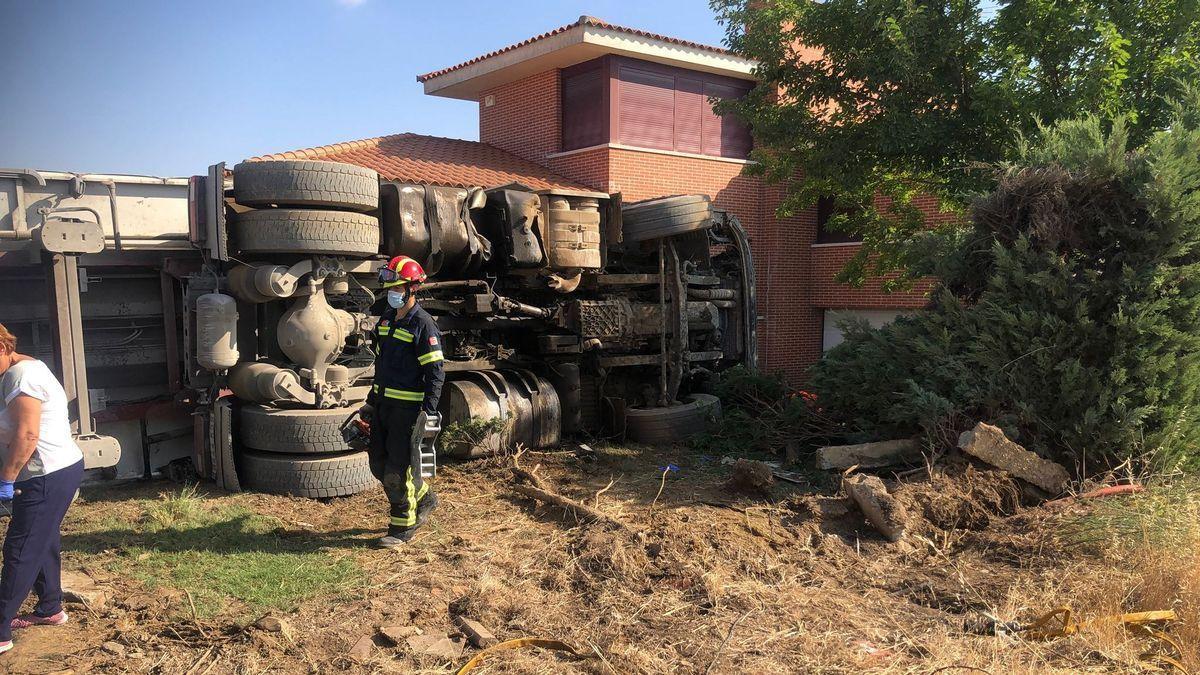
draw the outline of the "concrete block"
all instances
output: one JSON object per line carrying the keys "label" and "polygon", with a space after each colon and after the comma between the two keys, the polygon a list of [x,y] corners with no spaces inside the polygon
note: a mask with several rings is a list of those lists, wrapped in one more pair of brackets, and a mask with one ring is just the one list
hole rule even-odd
{"label": "concrete block", "polygon": [[895,542],[901,539],[906,528],[908,515],[905,509],[887,490],[881,479],[875,476],[857,474],[844,479],[843,486],[847,494],[859,507],[873,527],[891,541]]}
{"label": "concrete block", "polygon": [[1054,495],[1063,492],[1070,479],[1069,472],[1061,465],[1041,457],[1007,438],[1000,428],[981,422],[973,429],[962,433],[957,444],[964,452],[1032,484]]}
{"label": "concrete block", "polygon": [[819,448],[816,454],[816,463],[818,468],[824,470],[842,470],[856,465],[862,468],[877,468],[920,461],[921,457],[919,445],[915,439],[900,439],[877,442],[839,446],[830,446]]}

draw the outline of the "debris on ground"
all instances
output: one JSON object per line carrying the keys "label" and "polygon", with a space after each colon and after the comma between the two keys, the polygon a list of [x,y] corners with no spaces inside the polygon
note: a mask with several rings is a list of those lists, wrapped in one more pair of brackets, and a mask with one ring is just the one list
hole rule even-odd
{"label": "debris on ground", "polygon": [[466,641],[460,637],[455,637],[432,635],[420,635],[407,638],[407,643],[410,650],[419,655],[431,656],[446,660],[455,660],[461,657],[465,649]]}
{"label": "debris on ground", "polygon": [[772,469],[772,474],[774,478],[787,482],[799,485],[806,485],[808,482],[803,475],[798,473],[779,469]]}
{"label": "debris on ground", "polygon": [[375,646],[371,636],[359,636],[358,639],[348,652],[348,656],[352,659],[360,663],[366,662],[373,656]]}
{"label": "debris on ground", "polygon": [[1108,486],[1096,489],[1080,494],[1061,498],[1053,502],[1063,502],[1077,500],[1100,499],[1115,496],[1138,494],[1146,491],[1145,487],[1140,484],[1134,483],[1132,484],[1127,484]]}
{"label": "debris on ground", "polygon": [[[543,649],[567,652],[572,655],[578,655],[578,651],[568,643],[558,640],[535,638],[518,638],[497,644],[477,654],[458,671],[456,675],[464,675],[471,671],[496,652],[505,650],[516,649],[527,646],[535,646]],[[613,670],[610,664],[609,669]]]}
{"label": "debris on ground", "polygon": [[459,625],[463,633],[471,644],[477,648],[483,649],[489,647],[497,642],[497,637],[479,622],[465,617],[458,617]]}
{"label": "debris on ground", "polygon": [[286,623],[281,618],[271,615],[265,615],[256,621],[254,626],[260,630],[273,633],[282,633],[286,631],[287,627]]}
{"label": "debris on ground", "polygon": [[769,495],[770,488],[774,485],[775,480],[773,474],[772,468],[764,462],[744,459],[739,459],[733,464],[731,476],[724,484],[724,488],[730,492],[764,496]]}
{"label": "debris on ground", "polygon": [[379,633],[388,641],[393,645],[398,646],[402,644],[410,637],[423,635],[423,631],[419,627],[411,625],[395,626],[383,626],[379,628]]}
{"label": "debris on ground", "polygon": [[888,491],[881,479],[876,476],[857,474],[846,477],[843,482],[846,493],[859,507],[873,527],[891,541],[896,542],[902,538],[906,528],[908,515],[904,508]]}
{"label": "debris on ground", "polygon": [[[454,672],[472,657],[487,654],[475,672],[592,675],[605,673],[746,672],[768,675],[802,672],[928,672],[965,663],[995,672],[1134,672],[1140,654],[1158,643],[1122,629],[1086,631],[1064,640],[1011,642],[964,631],[965,616],[1002,616],[1024,627],[1047,598],[1083,609],[1078,621],[1170,606],[1181,618],[1165,630],[1185,641],[1187,666],[1195,673],[1193,604],[1161,605],[1170,594],[1127,595],[1147,583],[1141,558],[1103,559],[1062,538],[1063,525],[1108,502],[1078,500],[1044,508],[1022,508],[1019,478],[952,452],[928,471],[877,484],[876,495],[890,495],[907,513],[899,544],[877,534],[857,503],[824,475],[805,472],[806,484],[775,483],[769,501],[731,496],[724,486],[732,468],[685,447],[646,449],[596,443],[591,462],[570,451],[529,451],[519,461],[550,489],[592,508],[601,490],[601,507],[641,536],[598,525],[553,506],[514,497],[511,456],[442,466],[437,485],[443,504],[401,557],[371,547],[388,500],[380,489],[331,502],[212,489],[194,501],[195,517],[174,526],[166,538],[114,527],[114,522],[143,522],[180,489],[160,480],[105,488],[104,500],[80,500],[64,521],[64,568],[81,571],[113,591],[105,611],[78,611],[64,627],[23,632],[0,671],[40,673],[70,668],[77,672],[219,673],[302,672]],[[264,605],[261,586],[296,582],[296,576],[348,561],[346,582],[313,587],[313,594]],[[182,573],[201,550],[227,575],[251,558],[270,561],[256,587],[218,586],[215,572]],[[473,647],[463,618],[477,622],[502,641],[487,648]],[[287,636],[252,626],[266,615],[286,622]],[[134,612],[119,607],[143,604],[144,595],[162,599],[153,609]],[[577,647],[577,653],[545,646],[552,638]],[[445,639],[447,651],[434,657],[424,649]],[[680,466],[662,491],[664,465]]]}
{"label": "debris on ground", "polygon": [[1000,428],[981,422],[972,429],[962,433],[957,446],[966,453],[1032,484],[1051,494],[1059,494],[1065,489],[1070,479],[1068,472],[1063,466],[1052,461],[1042,458],[1007,438]]}
{"label": "debris on ground", "polygon": [[118,642],[114,641],[107,641],[101,645],[101,649],[105,652],[117,656],[124,656],[126,651],[125,646]]}
{"label": "debris on ground", "polygon": [[850,445],[820,447],[816,453],[817,468],[823,470],[844,470],[856,466],[863,468],[880,468],[897,465],[919,462],[922,458],[919,445],[915,439],[899,439]]}
{"label": "debris on ground", "polygon": [[94,611],[102,610],[108,603],[111,597],[110,590],[97,584],[90,576],[81,572],[63,570],[61,577],[61,583],[65,600],[82,604]]}
{"label": "debris on ground", "polygon": [[[517,493],[560,508],[568,512],[578,521],[603,523],[622,530],[628,529],[627,525],[606,513],[560,494],[537,474],[538,466],[531,470],[527,470],[520,466],[520,451],[513,458],[512,473],[515,480],[511,487]],[[526,481],[527,485],[515,481]]]}

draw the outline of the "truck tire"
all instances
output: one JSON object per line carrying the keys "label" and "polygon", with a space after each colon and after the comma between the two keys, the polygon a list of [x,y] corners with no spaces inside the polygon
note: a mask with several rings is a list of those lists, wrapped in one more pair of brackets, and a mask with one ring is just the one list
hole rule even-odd
{"label": "truck tire", "polygon": [[684,398],[682,403],[666,407],[640,408],[629,408],[626,412],[626,434],[631,441],[655,445],[667,445],[684,440],[708,429],[721,414],[720,400],[716,397],[706,394],[694,394]]}
{"label": "truck tire", "polygon": [[242,486],[247,489],[267,493],[312,498],[326,498],[352,495],[367,489],[376,483],[370,471],[367,452],[351,452],[319,457],[241,451],[240,456],[240,467],[239,476]]}
{"label": "truck tire", "polygon": [[341,435],[340,426],[353,412],[354,408],[312,409],[285,409],[259,404],[247,404],[240,407],[238,425],[239,440],[244,447],[267,452],[293,454],[335,453],[350,451]]}
{"label": "truck tire", "polygon": [[705,195],[689,195],[654,199],[636,203],[624,208],[622,212],[623,240],[630,242],[639,242],[682,234],[710,228],[712,223],[712,213],[711,204]]}
{"label": "truck tire", "polygon": [[361,256],[374,256],[379,250],[380,230],[377,218],[357,213],[334,211],[294,209],[262,209],[238,214],[231,221],[231,237],[236,247],[244,253],[280,253]]}
{"label": "truck tire", "polygon": [[355,211],[373,211],[379,208],[379,175],[373,170],[346,163],[324,161],[265,160],[239,163],[233,170],[235,201],[243,205],[256,207],[277,206],[321,207],[344,209]]}

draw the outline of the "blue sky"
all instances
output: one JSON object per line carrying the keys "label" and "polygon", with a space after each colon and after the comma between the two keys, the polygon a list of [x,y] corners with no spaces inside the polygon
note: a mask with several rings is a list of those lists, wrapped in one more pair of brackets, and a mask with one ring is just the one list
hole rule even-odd
{"label": "blue sky", "polygon": [[143,0],[0,0],[0,166],[93,172],[137,173],[170,176],[202,173],[209,164],[260,154],[407,131],[476,140],[477,108],[470,102],[424,95],[415,75],[447,66],[573,21],[585,13],[616,23],[718,45],[723,34],[705,0],[542,2],[523,0],[452,2],[411,2],[396,0],[341,0],[152,2]]}
{"label": "blue sky", "polygon": [[425,96],[414,77],[527,38],[589,14],[611,22],[716,45],[724,36],[706,0],[600,0],[541,2],[529,0],[412,2],[401,0],[202,0],[195,2],[135,0],[0,0],[0,166],[91,172],[137,173],[169,176],[197,174],[216,161],[235,162],[248,156],[407,131],[476,140],[478,111],[471,102]]}

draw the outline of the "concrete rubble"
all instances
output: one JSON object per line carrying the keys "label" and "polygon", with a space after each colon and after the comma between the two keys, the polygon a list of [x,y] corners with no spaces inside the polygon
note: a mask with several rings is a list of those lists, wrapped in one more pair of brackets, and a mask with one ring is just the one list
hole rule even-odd
{"label": "concrete rubble", "polygon": [[481,649],[489,647],[497,642],[497,638],[485,627],[477,621],[463,617],[459,617],[459,626],[469,642],[474,646]]}
{"label": "concrete rubble", "polygon": [[462,656],[466,643],[462,637],[451,638],[446,636],[428,635],[407,637],[407,643],[410,650],[417,654],[432,656],[448,660],[457,660]]}
{"label": "concrete rubble", "polygon": [[83,604],[94,610],[100,610],[107,605],[111,597],[111,592],[106,588],[99,585],[88,575],[78,572],[64,570],[61,574],[61,583],[65,600]]}
{"label": "concrete rubble", "polygon": [[348,653],[352,659],[360,663],[365,662],[371,658],[374,652],[375,644],[370,636],[360,636]]}
{"label": "concrete rubble", "polygon": [[816,463],[818,468],[824,470],[841,470],[856,466],[863,468],[878,468],[921,461],[920,447],[915,439],[898,439],[885,441],[839,446],[830,446],[819,448],[816,453]]}
{"label": "concrete rubble", "polygon": [[980,422],[973,429],[962,433],[957,444],[962,451],[1006,472],[1017,478],[1024,480],[1055,496],[1064,491],[1070,478],[1066,469],[1059,464],[1041,457],[1007,438],[1002,430],[995,426]]}
{"label": "concrete rubble", "polygon": [[410,625],[399,625],[395,626],[383,626],[379,628],[379,632],[383,637],[394,645],[400,645],[409,637],[422,635],[423,631],[419,627]]}
{"label": "concrete rubble", "polygon": [[907,513],[904,507],[889,493],[881,479],[875,476],[858,474],[844,478],[843,486],[847,494],[859,507],[873,527],[891,541],[896,542],[902,538],[907,524]]}

